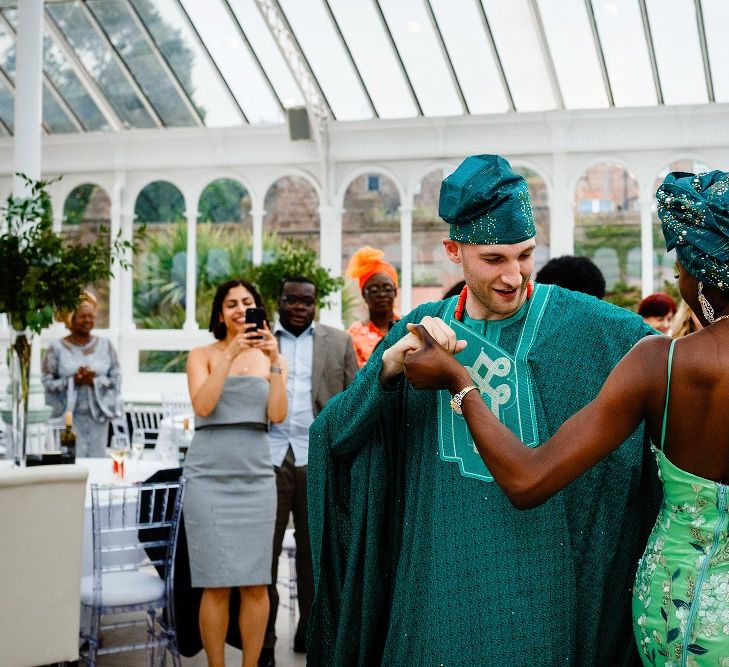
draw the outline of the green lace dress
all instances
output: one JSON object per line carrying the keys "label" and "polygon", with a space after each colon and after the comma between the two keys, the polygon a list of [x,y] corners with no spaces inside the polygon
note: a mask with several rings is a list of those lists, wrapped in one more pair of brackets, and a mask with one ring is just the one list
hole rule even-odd
{"label": "green lace dress", "polygon": [[689,473],[672,464],[663,452],[674,345],[673,341],[669,350],[667,390],[660,449],[653,448],[665,494],[663,504],[637,572],[633,595],[634,633],[644,665],[729,667],[729,539],[728,486]]}

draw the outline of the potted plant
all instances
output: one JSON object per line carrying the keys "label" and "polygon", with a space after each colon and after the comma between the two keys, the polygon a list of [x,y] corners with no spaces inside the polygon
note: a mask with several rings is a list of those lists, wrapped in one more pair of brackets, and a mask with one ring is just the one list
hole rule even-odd
{"label": "potted plant", "polygon": [[62,234],[54,232],[51,200],[47,188],[53,181],[33,180],[22,174],[18,174],[26,183],[29,193],[27,197],[10,196],[0,212],[0,313],[6,314],[10,328],[10,349],[12,432],[15,462],[21,466],[25,458],[31,348],[34,335],[51,324],[56,311],[75,310],[79,304],[82,291],[89,285],[112,276],[112,261],[118,261],[122,267],[127,267],[126,252],[134,249],[133,243],[121,239],[119,234],[109,245],[102,232],[94,243],[87,244],[71,241]]}

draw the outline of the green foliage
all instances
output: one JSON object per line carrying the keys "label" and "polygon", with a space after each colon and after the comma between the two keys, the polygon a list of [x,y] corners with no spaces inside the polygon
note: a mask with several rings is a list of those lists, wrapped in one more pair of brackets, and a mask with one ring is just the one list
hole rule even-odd
{"label": "green foliage", "polygon": [[610,291],[606,292],[604,300],[609,302],[615,305],[635,311],[637,310],[637,306],[641,299],[641,292],[639,287],[630,286],[623,282],[617,282]]}
{"label": "green foliage", "polygon": [[276,310],[276,304],[279,294],[281,281],[288,276],[302,275],[312,280],[317,289],[317,306],[322,307],[328,304],[328,297],[342,287],[344,283],[342,278],[331,276],[328,270],[320,266],[315,251],[300,241],[280,240],[272,261],[253,268],[252,274],[253,282],[259,289],[269,316]]}
{"label": "green foliage", "polygon": [[237,181],[230,179],[219,179],[207,185],[199,199],[199,213],[198,220],[206,222],[224,222],[241,221],[249,215],[251,204],[250,197],[245,188]]}
{"label": "green foliage", "polygon": [[93,192],[96,186],[90,183],[85,183],[75,188],[67,198],[64,204],[64,218],[66,223],[72,225],[80,225],[83,221],[83,217]]}
{"label": "green foliage", "polygon": [[185,204],[183,194],[172,184],[165,181],[156,181],[149,184],[140,192],[135,203],[135,222],[152,224],[162,222],[180,222],[184,221]]}
{"label": "green foliage", "polygon": [[37,333],[52,323],[54,312],[60,310],[73,310],[78,306],[82,292],[87,286],[110,277],[112,261],[118,261],[122,266],[126,266],[123,258],[126,251],[133,250],[134,245],[118,236],[109,245],[102,233],[91,245],[70,241],[63,233],[59,234],[52,230],[52,204],[47,189],[51,182],[33,180],[19,173],[30,189],[29,197],[9,197],[5,206],[0,212],[4,220],[3,232],[0,236],[0,312],[6,313],[13,328],[19,330],[30,329]]}

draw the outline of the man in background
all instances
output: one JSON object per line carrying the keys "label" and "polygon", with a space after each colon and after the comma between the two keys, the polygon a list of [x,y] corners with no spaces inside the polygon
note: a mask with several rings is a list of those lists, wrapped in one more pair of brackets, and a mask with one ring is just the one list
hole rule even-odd
{"label": "man in background", "polygon": [[316,306],[316,285],[303,275],[284,278],[278,303],[279,320],[274,329],[281,353],[288,360],[289,372],[287,383],[288,415],[284,423],[272,425],[269,435],[272,459],[276,471],[277,489],[277,513],[273,547],[272,582],[269,587],[270,613],[259,665],[275,666],[274,648],[276,639],[275,628],[279,598],[276,586],[278,563],[285,531],[292,513],[295,526],[297,586],[300,617],[294,640],[294,652],[305,653],[308,620],[313,597],[313,582],[307,511],[307,491],[308,433],[310,425],[330,398],[350,385],[358,368],[351,337],[345,332],[314,321]]}

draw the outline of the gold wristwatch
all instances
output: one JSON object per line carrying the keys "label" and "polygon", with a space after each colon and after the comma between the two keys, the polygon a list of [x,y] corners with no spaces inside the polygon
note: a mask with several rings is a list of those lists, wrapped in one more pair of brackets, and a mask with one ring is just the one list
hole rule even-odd
{"label": "gold wristwatch", "polygon": [[477,389],[477,387],[473,385],[469,385],[460,390],[460,391],[451,397],[450,403],[452,410],[457,414],[462,415],[462,402],[465,395],[472,390]]}

